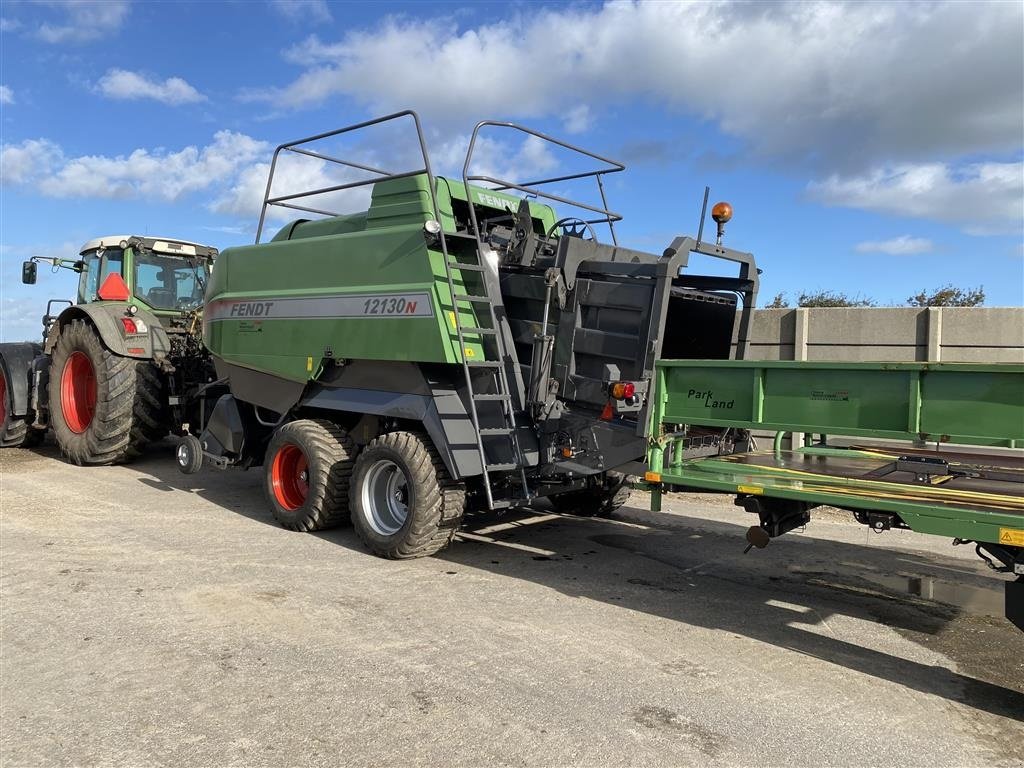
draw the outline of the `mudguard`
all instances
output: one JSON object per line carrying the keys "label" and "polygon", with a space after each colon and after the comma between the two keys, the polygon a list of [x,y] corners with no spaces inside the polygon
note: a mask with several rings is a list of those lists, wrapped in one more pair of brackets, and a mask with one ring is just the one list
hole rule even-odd
{"label": "mudguard", "polygon": [[85,319],[95,327],[104,345],[112,352],[120,356],[138,359],[153,359],[165,357],[170,349],[170,341],[157,316],[139,307],[134,317],[146,323],[147,333],[127,335],[120,319],[126,316],[127,302],[96,302],[67,308],[60,314],[57,322],[52,325],[46,340],[45,349],[47,354],[51,353],[56,343],[61,328],[76,319]]}
{"label": "mudguard", "polygon": [[31,385],[32,367],[34,359],[43,353],[42,344],[31,342],[0,343],[0,363],[9,386],[12,415],[23,416],[28,412]]}

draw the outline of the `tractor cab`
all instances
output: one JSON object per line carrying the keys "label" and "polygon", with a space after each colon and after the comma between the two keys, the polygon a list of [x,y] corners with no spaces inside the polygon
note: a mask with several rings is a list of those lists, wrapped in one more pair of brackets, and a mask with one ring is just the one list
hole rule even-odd
{"label": "tractor cab", "polygon": [[46,263],[55,268],[71,269],[79,274],[76,303],[82,305],[105,301],[133,302],[160,318],[174,318],[201,308],[205,286],[217,254],[216,248],[185,241],[123,235],[97,238],[84,243],[77,260],[35,257],[23,265],[23,282],[31,284],[36,281],[36,263]]}
{"label": "tractor cab", "polygon": [[114,236],[94,239],[85,244],[80,253],[80,275],[77,300],[79,304],[108,300],[133,300],[161,317],[174,316],[201,308],[205,286],[217,253],[216,249],[193,243],[150,238]]}

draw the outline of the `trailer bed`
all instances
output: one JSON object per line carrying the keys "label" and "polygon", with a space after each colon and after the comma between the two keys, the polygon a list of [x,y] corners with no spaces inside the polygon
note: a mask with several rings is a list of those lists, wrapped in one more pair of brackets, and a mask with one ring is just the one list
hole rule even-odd
{"label": "trailer bed", "polygon": [[[911,363],[822,363],[745,361],[659,361],[648,413],[651,439],[646,480],[652,491],[652,509],[659,510],[662,489],[681,486],[736,494],[740,504],[759,515],[760,524],[747,531],[751,546],[765,547],[769,540],[807,523],[811,507],[826,505],[851,510],[857,520],[879,531],[897,527],[952,538],[955,543],[972,543],[994,569],[1018,576],[1006,585],[1008,617],[1024,630],[1024,431],[1024,366]],[[776,430],[773,449],[708,456],[708,431],[716,429],[724,433],[746,430]],[[784,434],[803,433],[803,447],[783,450]],[[697,434],[703,456],[693,456]],[[854,442],[841,447],[834,442],[838,436]],[[885,444],[863,443],[863,438],[885,440]]]}

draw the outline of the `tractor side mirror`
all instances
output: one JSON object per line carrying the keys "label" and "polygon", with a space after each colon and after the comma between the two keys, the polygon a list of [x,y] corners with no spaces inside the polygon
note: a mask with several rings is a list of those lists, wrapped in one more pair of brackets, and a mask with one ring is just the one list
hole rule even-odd
{"label": "tractor side mirror", "polygon": [[24,261],[22,268],[22,282],[25,284],[35,284],[37,280],[37,264],[32,261]]}

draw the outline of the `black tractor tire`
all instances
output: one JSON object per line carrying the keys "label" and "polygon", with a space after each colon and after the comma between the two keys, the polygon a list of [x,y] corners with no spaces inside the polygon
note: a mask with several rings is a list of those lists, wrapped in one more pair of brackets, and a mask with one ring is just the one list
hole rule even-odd
{"label": "black tractor tire", "polygon": [[45,434],[44,430],[32,429],[24,416],[17,416],[12,413],[13,401],[11,382],[8,381],[4,365],[0,365],[0,448],[32,447],[41,443]]}
{"label": "black tractor tire", "polygon": [[264,489],[274,517],[285,528],[297,531],[318,531],[346,523],[349,517],[348,502],[349,483],[357,450],[354,442],[344,430],[327,420],[298,420],[284,424],[275,431],[268,445],[264,465]]}
{"label": "black tractor tire", "polygon": [[165,436],[168,430],[163,377],[151,361],[121,357],[108,350],[93,327],[85,320],[74,320],[61,330],[52,354],[49,383],[50,421],[57,441],[66,457],[77,465],[104,465],[124,462],[137,457],[145,444]]}
{"label": "black tractor tire", "polygon": [[465,508],[465,485],[452,478],[428,437],[416,432],[399,431],[384,434],[369,442],[357,459],[351,482],[349,504],[353,526],[363,543],[376,555],[391,559],[409,559],[434,555],[450,543],[462,520]]}
{"label": "black tractor tire", "polygon": [[591,517],[610,517],[614,512],[627,503],[632,489],[623,474],[608,472],[605,486],[570,492],[548,497],[555,510],[562,513]]}

